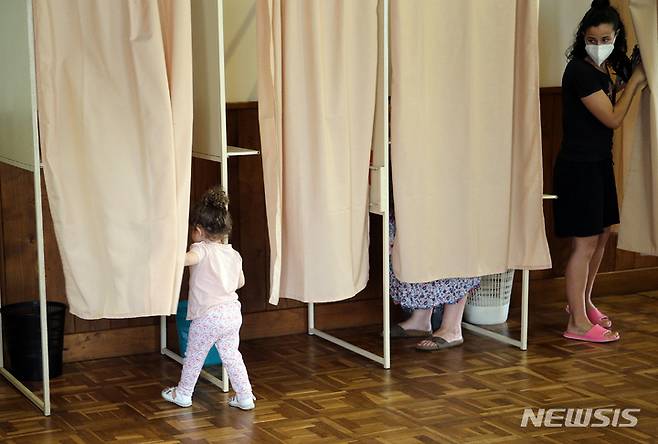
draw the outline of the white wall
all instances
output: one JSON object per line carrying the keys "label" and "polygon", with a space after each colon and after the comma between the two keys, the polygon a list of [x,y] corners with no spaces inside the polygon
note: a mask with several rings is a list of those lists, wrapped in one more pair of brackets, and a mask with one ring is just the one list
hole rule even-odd
{"label": "white wall", "polygon": [[[256,0],[224,0],[224,24],[225,40],[227,101],[232,102],[253,101],[257,100],[257,65]],[[590,4],[590,0],[540,0],[540,50],[541,86],[559,86],[565,62],[564,52],[572,42],[574,32],[579,21]],[[25,51],[25,47],[16,47],[15,29],[11,29],[19,23],[15,21],[0,27],[0,33],[12,33],[12,39],[2,38],[5,43],[12,42],[11,47],[7,46],[4,50]],[[3,17],[8,18],[7,8],[23,5],[22,1],[8,1],[2,0]],[[11,91],[4,91],[3,94],[25,94],[26,89],[22,92],[16,91],[14,86]],[[2,82],[6,85],[17,85],[13,82]],[[23,82],[21,88],[27,88],[27,83]],[[5,78],[8,73],[2,73]],[[30,127],[25,133],[31,131]]]}
{"label": "white wall", "polygon": [[590,6],[592,0],[540,0],[539,36],[540,64],[540,87],[552,87],[561,85],[561,79],[566,62],[565,52],[572,44],[578,24]]}
{"label": "white wall", "polygon": [[224,0],[224,34],[227,102],[257,101],[257,42],[256,19],[256,0]]}
{"label": "white wall", "polygon": [[[253,101],[257,100],[257,45],[255,8],[256,0],[224,0],[224,22],[226,65],[227,101],[232,102]],[[562,74],[566,63],[565,52],[572,43],[578,23],[591,4],[591,0],[540,0],[539,38],[540,46],[540,86],[545,87],[560,86]]]}
{"label": "white wall", "polygon": [[22,0],[0,0],[0,161],[31,170],[34,162],[33,155],[32,91],[30,79],[27,16],[26,2]]}

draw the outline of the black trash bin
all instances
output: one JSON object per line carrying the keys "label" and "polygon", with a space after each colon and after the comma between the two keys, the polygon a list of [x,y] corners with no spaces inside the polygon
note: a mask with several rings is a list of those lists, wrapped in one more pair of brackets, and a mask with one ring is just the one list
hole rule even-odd
{"label": "black trash bin", "polygon": [[[40,305],[38,301],[5,305],[1,307],[0,312],[2,316],[3,334],[9,357],[9,368],[12,374],[20,380],[35,381],[43,379],[41,347]],[[62,375],[62,366],[66,305],[58,302],[47,302],[47,318],[50,379]]]}

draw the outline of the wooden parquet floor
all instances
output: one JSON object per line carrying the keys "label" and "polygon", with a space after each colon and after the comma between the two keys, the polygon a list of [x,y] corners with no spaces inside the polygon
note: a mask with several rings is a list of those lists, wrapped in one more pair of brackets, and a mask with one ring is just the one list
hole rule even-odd
{"label": "wooden parquet floor", "polygon": [[[46,418],[2,379],[0,383],[0,440],[9,443],[390,443],[609,443],[658,443],[658,292],[600,298],[599,306],[610,313],[623,338],[615,344],[588,344],[563,340],[560,335],[566,319],[562,305],[539,306],[531,315],[530,347],[527,353],[465,331],[465,346],[430,354],[413,351],[413,341],[393,342],[393,369],[387,372],[375,364],[317,338],[300,335],[244,342],[242,349],[258,399],[255,411],[243,412],[225,406],[228,396],[201,379],[191,409],[182,409],[160,400],[161,387],[176,383],[180,370],[179,365],[156,354],[83,362],[65,366],[65,376],[52,381],[53,416]],[[555,428],[520,427],[522,412],[524,408],[639,408],[638,423],[634,428],[605,427]],[[341,336],[378,352],[381,342],[377,329],[339,331]],[[510,334],[518,334],[518,323],[509,322]]]}

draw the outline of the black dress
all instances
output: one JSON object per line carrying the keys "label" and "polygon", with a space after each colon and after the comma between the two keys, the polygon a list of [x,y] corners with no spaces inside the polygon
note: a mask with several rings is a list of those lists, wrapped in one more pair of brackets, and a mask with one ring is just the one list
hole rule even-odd
{"label": "black dress", "polygon": [[585,237],[601,234],[606,227],[619,223],[619,213],[615,179],[613,170],[612,149],[613,130],[605,126],[586,108],[581,99],[603,89],[614,105],[615,101],[614,86],[609,74],[601,72],[585,60],[573,59],[567,64],[562,81],[563,105],[563,137],[561,149],[554,168],[554,193],[559,197],[554,202],[555,231],[558,237]]}

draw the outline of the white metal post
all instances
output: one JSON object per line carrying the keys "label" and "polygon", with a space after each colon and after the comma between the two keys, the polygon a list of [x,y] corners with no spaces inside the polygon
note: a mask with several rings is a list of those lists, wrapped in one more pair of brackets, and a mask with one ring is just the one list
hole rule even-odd
{"label": "white metal post", "polygon": [[[225,67],[224,40],[224,16],[223,12],[224,0],[218,0],[218,59],[219,67],[218,71],[219,81],[219,100],[220,130],[221,152],[221,161],[220,165],[221,171],[221,185],[224,191],[228,194],[228,150],[227,139],[226,98]],[[229,380],[226,368],[222,362],[222,390],[227,393],[229,389]]]}
{"label": "white metal post", "polygon": [[40,311],[43,391],[44,405],[44,415],[50,416],[50,386],[49,363],[48,331],[47,324],[47,304],[45,274],[45,261],[43,227],[41,183],[41,171],[40,144],[38,126],[38,108],[36,79],[35,42],[33,7],[31,0],[26,0],[26,4],[28,16],[29,56],[30,76],[32,103],[33,147],[33,171],[35,202],[35,208],[36,230],[38,273]]}
{"label": "white metal post", "polygon": [[160,319],[160,345],[161,353],[165,355],[165,349],[167,349],[167,316],[161,316]]}
{"label": "white metal post", "polygon": [[314,302],[313,304],[312,302],[307,304],[308,326],[308,332],[309,336],[315,334],[313,333],[315,329],[315,319],[314,306]]}
{"label": "white metal post", "polygon": [[228,148],[227,139],[226,100],[225,65],[224,42],[224,26],[223,12],[224,0],[218,0],[218,12],[217,16],[218,30],[218,71],[219,91],[220,141],[221,145],[220,150],[221,155],[220,168],[220,178],[222,189],[228,194]]}
{"label": "white metal post", "polygon": [[521,313],[521,344],[520,346],[521,350],[527,350],[528,321],[528,310],[529,288],[529,270],[523,270],[522,275],[522,290]]}
{"label": "white metal post", "polygon": [[41,332],[40,336],[42,363],[43,399],[41,399],[8,371],[4,366],[4,351],[2,333],[2,323],[0,319],[0,374],[6,378],[10,384],[16,388],[47,415],[51,413],[48,339],[47,318],[47,306],[45,280],[44,240],[43,233],[40,160],[37,112],[36,67],[35,61],[33,12],[31,0],[25,0],[27,27],[29,76],[30,80],[32,117],[32,127],[33,181],[35,197],[35,223],[37,243],[37,261],[39,301],[40,307],[39,316]]}
{"label": "white metal post", "polygon": [[383,306],[382,310],[383,328],[383,355],[379,356],[334,336],[315,328],[315,303],[307,303],[308,329],[308,334],[317,336],[380,364],[386,369],[390,369],[390,318],[389,285],[389,234],[388,230],[389,212],[388,204],[389,200],[389,126],[388,122],[389,96],[389,54],[388,30],[389,24],[389,0],[381,0],[382,12],[382,20],[380,24],[382,32],[383,47],[382,52],[382,86],[381,90],[382,122],[382,145],[374,148],[381,151],[381,164],[370,166],[370,172],[378,172],[379,186],[379,208],[371,202],[370,212],[380,215],[382,219],[382,287],[382,300]]}
{"label": "white metal post", "polygon": [[390,357],[390,301],[389,297],[390,283],[389,269],[390,265],[389,245],[390,243],[388,226],[389,222],[390,203],[389,188],[389,152],[390,148],[389,139],[389,44],[389,0],[383,0],[383,55],[383,84],[382,89],[383,99],[383,153],[383,177],[380,182],[383,188],[381,192],[382,200],[382,275],[383,329],[383,365],[385,369],[391,368]]}

